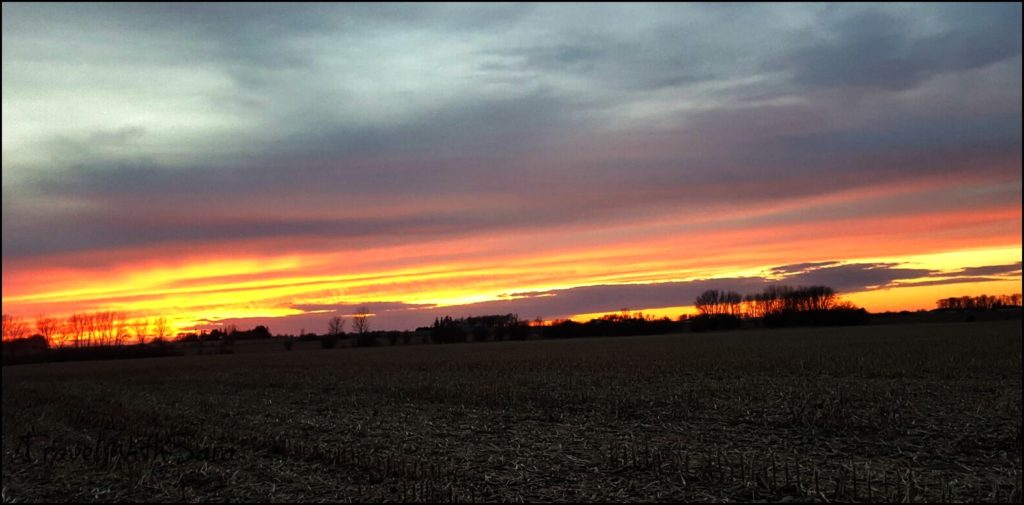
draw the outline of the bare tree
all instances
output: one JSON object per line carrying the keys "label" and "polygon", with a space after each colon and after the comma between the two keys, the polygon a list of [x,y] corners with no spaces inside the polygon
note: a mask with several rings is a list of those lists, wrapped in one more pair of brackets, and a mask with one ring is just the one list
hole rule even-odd
{"label": "bare tree", "polygon": [[129,337],[130,337],[129,330],[130,325],[128,312],[112,312],[112,321],[113,329],[112,333],[113,339],[112,343],[119,346],[127,342]]}
{"label": "bare tree", "polygon": [[742,311],[745,317],[750,318],[758,318],[763,317],[763,305],[761,302],[761,294],[748,294],[743,296],[743,306]]}
{"label": "bare tree", "polygon": [[50,343],[56,343],[55,338],[60,329],[61,321],[55,318],[54,318],[41,315],[36,317],[35,322],[37,333],[41,335]]}
{"label": "bare tree", "polygon": [[738,317],[742,315],[742,295],[734,291],[722,292],[720,300],[726,313]]}
{"label": "bare tree", "polygon": [[168,335],[168,326],[167,321],[165,317],[160,317],[155,320],[154,325],[153,331],[153,335],[156,340],[161,341],[165,340]]}
{"label": "bare tree", "polygon": [[728,293],[712,289],[702,292],[696,299],[694,305],[702,315],[713,316],[728,314],[731,310],[731,292]]}
{"label": "bare tree", "polygon": [[342,334],[344,330],[344,326],[346,322],[346,319],[339,316],[333,316],[328,323],[328,328],[327,333],[330,335],[337,336]]}
{"label": "bare tree", "polygon": [[791,297],[792,288],[785,285],[770,285],[765,288],[761,296],[761,300],[763,304],[762,312],[764,315],[777,313],[781,312],[787,308],[788,301]]}
{"label": "bare tree", "polygon": [[28,324],[24,322],[21,318],[13,315],[3,314],[2,317],[2,340],[5,341],[22,338],[26,337],[29,330]]}
{"label": "bare tree", "polygon": [[80,341],[80,345],[84,347],[95,345],[99,340],[98,334],[97,315],[89,313],[83,313],[81,314],[84,331],[82,340]]}
{"label": "bare tree", "polygon": [[332,316],[328,322],[327,332],[320,340],[321,347],[325,349],[330,349],[335,347],[344,330],[344,326],[346,321],[344,318],[337,316]]}
{"label": "bare tree", "polygon": [[74,347],[81,347],[84,341],[87,346],[87,334],[90,324],[88,315],[83,313],[75,313],[67,319],[67,331],[72,335],[73,339]]}
{"label": "bare tree", "polygon": [[136,339],[139,344],[145,344],[149,334],[150,322],[148,318],[141,318],[135,320],[132,324],[134,334]]}
{"label": "bare tree", "polygon": [[367,306],[360,306],[357,310],[352,319],[353,324],[352,326],[354,331],[359,334],[364,334],[370,332],[370,325],[369,318],[371,314]]}
{"label": "bare tree", "polygon": [[833,289],[827,286],[811,286],[803,289],[804,295],[806,299],[806,305],[808,310],[830,310],[836,302],[836,295]]}
{"label": "bare tree", "polygon": [[62,348],[69,345],[73,336],[73,332],[67,321],[58,319],[56,328],[54,330],[51,339],[52,341],[52,345],[58,348]]}
{"label": "bare tree", "polygon": [[114,332],[114,313],[110,311],[102,311],[92,314],[93,323],[94,339],[99,345],[104,346],[112,344]]}

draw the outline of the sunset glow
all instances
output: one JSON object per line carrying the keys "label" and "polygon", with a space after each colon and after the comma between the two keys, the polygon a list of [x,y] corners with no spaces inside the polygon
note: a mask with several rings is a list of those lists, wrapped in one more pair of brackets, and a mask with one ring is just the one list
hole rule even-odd
{"label": "sunset glow", "polygon": [[[260,6],[153,6],[3,4],[3,312],[27,319],[113,309],[137,318],[167,317],[175,331],[264,324],[277,334],[324,330],[329,318],[369,306],[375,329],[412,329],[438,317],[514,313],[526,319],[589,318],[627,308],[658,317],[692,313],[695,294],[714,285],[749,293],[768,283],[829,284],[844,298],[873,312],[930,309],[940,297],[1021,293],[1021,6],[769,6],[737,5],[581,6],[429,6],[417,22],[358,6],[296,7],[269,17],[246,15]],[[855,46],[882,39],[897,47],[848,55],[833,39]]]}

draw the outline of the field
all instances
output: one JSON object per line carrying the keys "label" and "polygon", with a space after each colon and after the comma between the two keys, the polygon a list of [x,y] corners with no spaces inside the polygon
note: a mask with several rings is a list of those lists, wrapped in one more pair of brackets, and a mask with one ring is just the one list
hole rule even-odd
{"label": "field", "polygon": [[3,501],[51,500],[100,501],[673,501],[1019,501],[1021,490],[1021,320],[1012,321],[732,332],[617,338],[265,352],[5,367],[3,371]]}

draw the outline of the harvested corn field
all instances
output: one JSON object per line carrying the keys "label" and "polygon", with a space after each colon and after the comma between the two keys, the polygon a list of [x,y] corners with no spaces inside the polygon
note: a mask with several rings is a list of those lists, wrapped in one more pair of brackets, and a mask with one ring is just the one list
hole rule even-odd
{"label": "harvested corn field", "polygon": [[296,351],[17,366],[3,369],[3,501],[50,500],[101,501],[556,501],[970,501],[1019,501],[1021,490],[1021,321],[732,332],[641,337]]}

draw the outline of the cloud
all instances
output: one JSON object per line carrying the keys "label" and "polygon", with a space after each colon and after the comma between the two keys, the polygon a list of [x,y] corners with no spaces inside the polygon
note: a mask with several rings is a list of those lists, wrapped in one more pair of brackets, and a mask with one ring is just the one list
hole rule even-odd
{"label": "cloud", "polygon": [[899,287],[920,287],[956,284],[977,283],[981,283],[1005,280],[997,277],[973,277],[967,276],[959,277],[944,279],[938,279],[915,282],[895,282],[886,287],[892,288]]}
{"label": "cloud", "polygon": [[[1021,102],[1020,5],[773,5],[709,4],[529,5],[3,4],[3,273],[26,263],[116,267],[129,249],[154,258],[160,251],[231,247],[267,256],[284,251],[417,245],[427,239],[489,239],[515,233],[530,248],[534,230],[584,251],[598,235],[625,248],[661,236],[714,245],[694,253],[650,249],[643,252],[725,257],[742,243],[749,253],[782,264],[773,274],[852,289],[886,285],[929,273],[890,264],[856,265],[775,256],[779,244],[749,238],[765,232],[800,240],[893,242],[888,237],[968,237],[973,241],[1019,241],[1019,224],[1006,217],[1020,204]],[[623,297],[629,306],[668,301],[672,287],[652,285],[648,288],[605,288],[544,294],[559,311],[604,307]],[[506,301],[534,311],[533,295]],[[853,240],[840,227],[859,219]],[[890,227],[866,232],[869,218]],[[757,286],[736,279],[737,289]]]}
{"label": "cloud", "polygon": [[893,263],[851,263],[804,271],[784,278],[781,282],[802,285],[827,285],[841,293],[861,291],[883,287],[900,280],[921,278],[934,274],[934,270],[927,269],[905,268]]}
{"label": "cloud", "polygon": [[771,268],[770,272],[777,275],[788,275],[798,273],[802,273],[828,267],[839,264],[839,261],[826,261],[822,262],[809,262],[779,266]]}
{"label": "cloud", "polygon": [[967,267],[953,273],[959,276],[986,275],[984,276],[997,275],[1020,275],[1022,271],[1022,263],[1018,262],[1014,264],[973,267]]}
{"label": "cloud", "polygon": [[[419,326],[427,326],[434,318],[449,315],[454,317],[514,313],[525,319],[540,317],[548,320],[589,313],[614,312],[624,308],[633,310],[691,305],[698,295],[708,289],[737,292],[743,294],[760,292],[769,285],[783,284],[793,286],[826,285],[836,290],[840,295],[901,286],[925,286],[995,281],[999,278],[977,276],[979,272],[1012,273],[1021,265],[998,265],[966,268],[953,274],[931,269],[907,268],[895,263],[842,263],[838,261],[826,261],[775,266],[766,270],[774,277],[715,278],[673,282],[592,285],[540,291],[510,292],[494,300],[460,305],[444,306],[398,302],[379,302],[328,304],[295,304],[288,306],[308,313],[278,318],[246,318],[225,320],[222,324],[250,325],[265,324],[280,328],[282,332],[297,331],[298,325],[308,328],[323,326],[331,315],[349,315],[361,306],[368,306],[375,315],[375,327],[379,329],[409,329]],[[784,275],[780,280],[773,275]],[[940,279],[927,280],[933,277],[944,277]]]}
{"label": "cloud", "polygon": [[[946,5],[923,13],[916,9],[830,9],[822,19],[821,36],[812,38],[806,46],[796,49],[788,58],[796,82],[808,86],[865,86],[896,90],[911,88],[938,74],[968,70],[985,66],[1021,54],[1021,10],[1019,4]],[[915,33],[926,29],[920,17],[949,28],[936,32]]]}

